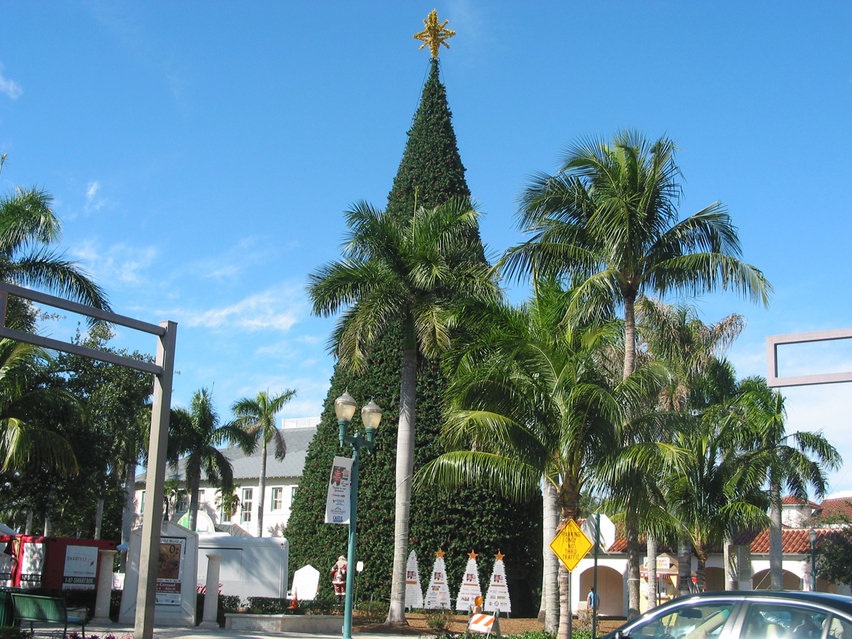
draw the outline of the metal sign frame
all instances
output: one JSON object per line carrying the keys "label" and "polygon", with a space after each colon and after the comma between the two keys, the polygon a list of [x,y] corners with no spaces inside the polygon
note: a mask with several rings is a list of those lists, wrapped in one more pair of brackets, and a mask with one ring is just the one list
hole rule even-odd
{"label": "metal sign frame", "polygon": [[156,358],[154,364],[29,333],[0,326],[0,336],[10,339],[106,362],[154,374],[153,397],[149,443],[139,572],[140,584],[137,593],[134,639],[153,639],[155,592],[161,523],[163,516],[163,498],[165,478],[166,457],[177,324],[169,320],[156,325],[27,289],[4,281],[0,285],[0,293],[16,296],[157,336]]}
{"label": "metal sign frame", "polygon": [[852,328],[772,336],[766,338],[767,358],[767,386],[772,387],[783,387],[852,382],[852,372],[831,373],[778,377],[778,346],[792,344],[827,341],[843,339],[852,339]]}

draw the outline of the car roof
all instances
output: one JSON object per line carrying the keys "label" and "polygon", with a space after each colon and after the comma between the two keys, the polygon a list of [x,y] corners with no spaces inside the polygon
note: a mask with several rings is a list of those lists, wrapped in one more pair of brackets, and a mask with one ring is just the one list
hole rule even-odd
{"label": "car roof", "polygon": [[723,591],[699,593],[683,596],[670,601],[669,605],[683,601],[694,601],[706,599],[732,599],[747,600],[754,599],[784,601],[793,601],[834,608],[839,611],[852,615],[852,597],[832,593],[801,591],[753,590],[749,591]]}

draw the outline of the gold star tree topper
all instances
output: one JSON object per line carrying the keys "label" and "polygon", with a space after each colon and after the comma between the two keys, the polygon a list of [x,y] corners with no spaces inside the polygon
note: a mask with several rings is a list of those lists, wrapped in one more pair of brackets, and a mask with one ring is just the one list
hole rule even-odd
{"label": "gold star tree topper", "polygon": [[445,40],[455,35],[455,31],[451,30],[445,28],[449,20],[439,23],[437,15],[437,10],[433,9],[424,21],[425,29],[418,33],[414,34],[414,38],[424,42],[419,49],[429,46],[432,58],[436,58],[439,53],[439,48],[441,44],[450,49]]}

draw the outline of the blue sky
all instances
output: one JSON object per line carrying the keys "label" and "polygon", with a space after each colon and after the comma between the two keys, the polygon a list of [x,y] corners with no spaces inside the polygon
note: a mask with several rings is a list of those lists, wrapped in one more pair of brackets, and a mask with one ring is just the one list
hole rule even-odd
{"label": "blue sky", "polygon": [[[749,326],[728,354],[740,376],[766,374],[765,336],[852,326],[848,278],[852,233],[852,2],[509,2],[462,0],[418,5],[413,2],[51,2],[35,0],[0,4],[0,152],[9,156],[0,178],[0,194],[18,185],[43,187],[52,193],[63,225],[62,249],[107,289],[115,311],[155,323],[166,319],[178,322],[174,404],[187,405],[194,390],[208,386],[224,419],[233,400],[264,390],[298,389],[283,417],[319,415],[334,362],[325,347],[334,319],[311,318],[305,292],[306,274],[338,256],[345,229],[341,212],[360,199],[384,207],[428,69],[428,53],[413,36],[433,7],[457,34],[441,52],[442,71],[469,186],[483,213],[480,230],[492,256],[522,239],[515,229],[516,198],[534,171],[555,171],[563,149],[581,137],[608,137],[624,126],[676,140],[684,179],[683,216],[721,199],[739,228],[745,259],[763,270],[777,291],[768,310],[723,293],[694,300],[708,323],[734,312],[746,315]],[[832,479],[832,491],[852,489],[851,386],[841,385],[787,389],[788,431],[823,429],[849,461]],[[847,342],[783,351],[783,373],[852,371],[852,349]],[[154,339],[121,330],[114,345],[152,352]],[[45,325],[52,337],[69,339],[74,321]],[[523,300],[525,287],[515,286],[512,298]]]}

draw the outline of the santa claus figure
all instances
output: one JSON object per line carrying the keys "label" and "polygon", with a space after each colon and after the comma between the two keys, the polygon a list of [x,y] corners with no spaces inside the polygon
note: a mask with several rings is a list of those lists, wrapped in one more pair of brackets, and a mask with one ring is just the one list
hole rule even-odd
{"label": "santa claus figure", "polygon": [[347,560],[341,555],[331,569],[332,583],[336,597],[340,600],[344,598],[346,587]]}

